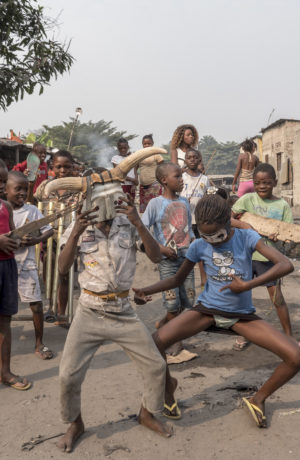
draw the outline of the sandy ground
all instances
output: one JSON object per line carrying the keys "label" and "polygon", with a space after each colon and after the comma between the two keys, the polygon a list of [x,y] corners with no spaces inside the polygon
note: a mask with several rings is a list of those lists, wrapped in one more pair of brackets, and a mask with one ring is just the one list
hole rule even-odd
{"label": "sandy ground", "polygon": [[[171,366],[171,372],[180,381],[177,394],[183,415],[182,420],[172,423],[176,434],[170,439],[164,439],[137,424],[134,415],[138,412],[141,398],[142,382],[135,368],[123,351],[113,344],[107,343],[99,349],[86,376],[82,397],[82,411],[86,426],[86,432],[71,455],[75,459],[150,459],[198,459],[249,460],[253,458],[266,460],[281,459],[299,459],[300,394],[299,390],[300,374],[269,399],[267,406],[267,415],[271,426],[266,430],[258,429],[245,409],[241,407],[240,397],[247,394],[226,388],[241,384],[259,386],[270,374],[279,361],[274,355],[253,345],[243,352],[232,351],[233,337],[225,335],[202,333],[186,341],[187,348],[197,352],[199,357],[188,363]],[[46,323],[45,342],[57,354],[53,360],[41,361],[33,354],[34,334],[32,322],[13,322],[12,370],[17,373],[26,376],[35,383],[30,391],[20,392],[0,385],[1,410],[0,427],[0,459],[61,459],[67,456],[55,447],[56,438],[36,446],[30,452],[20,449],[23,443],[38,435],[49,436],[64,432],[67,427],[60,421],[59,404],[58,368],[67,331]],[[295,336],[300,338],[300,318],[299,289],[300,262],[295,262],[295,272],[284,280],[283,292],[290,307]],[[265,287],[254,290],[254,302],[260,314],[279,328],[276,312],[271,308]],[[159,277],[155,267],[143,256],[139,254],[135,286],[142,286],[154,281]],[[151,303],[138,308],[138,313],[152,332],[155,320],[163,315],[160,296],[156,295]],[[198,269],[195,283],[199,291]]]}

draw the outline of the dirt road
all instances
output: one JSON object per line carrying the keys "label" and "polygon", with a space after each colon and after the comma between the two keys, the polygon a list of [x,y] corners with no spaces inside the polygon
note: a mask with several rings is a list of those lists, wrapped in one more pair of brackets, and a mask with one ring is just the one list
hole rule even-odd
{"label": "dirt road", "polygon": [[[268,400],[267,415],[271,426],[266,430],[258,429],[240,403],[240,398],[247,393],[234,390],[235,385],[259,386],[270,374],[279,360],[272,354],[253,345],[243,352],[232,352],[233,337],[223,335],[202,333],[186,342],[187,348],[197,352],[199,357],[188,363],[171,366],[171,372],[180,380],[177,394],[183,414],[182,420],[174,423],[175,436],[170,439],[164,439],[138,425],[134,417],[140,406],[142,383],[136,370],[126,355],[115,344],[107,343],[99,349],[88,372],[83,388],[82,403],[86,432],[71,455],[73,459],[101,459],[108,458],[116,460],[190,459],[255,460],[299,459],[300,389],[300,374]],[[67,457],[56,448],[54,439],[39,445],[29,452],[21,450],[21,444],[39,435],[49,436],[63,432],[66,426],[60,422],[59,409],[58,367],[67,331],[46,323],[45,342],[57,355],[52,361],[40,361],[33,353],[33,328],[31,322],[13,322],[12,370],[21,375],[25,375],[34,382],[32,389],[26,392],[20,392],[0,385],[1,414],[0,423],[0,459],[61,459]],[[295,272],[284,280],[283,292],[289,305],[296,338],[300,338],[300,262],[295,262]],[[254,303],[260,314],[279,328],[276,312],[271,308],[265,287],[254,290]],[[151,303],[138,308],[138,314],[152,331],[155,320],[163,315],[160,296],[156,295]],[[139,255],[135,285],[142,286],[156,280],[159,276],[154,266],[147,262],[145,257]],[[196,285],[199,289],[198,272]]]}

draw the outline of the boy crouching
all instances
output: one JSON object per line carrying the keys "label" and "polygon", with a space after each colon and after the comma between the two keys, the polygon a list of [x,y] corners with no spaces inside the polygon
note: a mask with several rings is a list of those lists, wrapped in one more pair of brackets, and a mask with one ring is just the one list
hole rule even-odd
{"label": "boy crouching", "polygon": [[79,214],[74,225],[69,226],[62,238],[61,245],[65,244],[59,257],[59,270],[62,275],[66,274],[72,265],[78,246],[80,255],[79,281],[81,292],[76,313],[67,337],[60,367],[61,403],[63,421],[72,424],[57,446],[70,453],[75,442],[84,431],[80,403],[81,386],[92,358],[100,345],[107,339],[119,344],[135,363],[142,375],[145,387],[138,419],[139,423],[167,437],[172,434],[171,430],[152,415],[161,411],[164,403],[165,363],[157,349],[148,330],[132,309],[129,298],[129,290],[132,284],[136,266],[136,243],[139,238],[151,262],[157,263],[160,259],[160,250],[158,245],[141,221],[133,204],[129,199],[124,198],[116,208],[119,214],[112,219],[96,223],[99,216],[97,207]]}

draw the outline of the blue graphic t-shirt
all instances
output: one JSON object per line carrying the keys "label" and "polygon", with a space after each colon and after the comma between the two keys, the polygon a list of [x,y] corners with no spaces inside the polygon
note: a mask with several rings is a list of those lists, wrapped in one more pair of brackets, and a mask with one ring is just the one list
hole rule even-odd
{"label": "blue graphic t-shirt", "polygon": [[167,199],[162,196],[159,196],[150,200],[143,215],[142,220],[145,226],[150,229],[153,226],[155,239],[163,246],[167,245],[169,241],[173,239],[176,243],[177,247],[182,250],[187,249],[194,234],[192,230],[190,206],[186,198],[178,197],[178,199],[172,200]]}
{"label": "blue graphic t-shirt", "polygon": [[250,290],[239,294],[234,293],[229,289],[219,292],[220,288],[228,284],[232,281],[232,275],[235,275],[246,281],[252,280],[252,254],[255,250],[256,244],[262,238],[259,234],[253,230],[234,229],[234,234],[230,240],[217,246],[213,246],[202,239],[198,239],[193,242],[187,252],[186,257],[189,260],[196,263],[202,260],[204,264],[204,268],[207,275],[207,280],[204,290],[197,299],[207,308],[212,308],[221,310],[232,313],[242,313],[247,314],[255,311],[252,301],[252,295]]}

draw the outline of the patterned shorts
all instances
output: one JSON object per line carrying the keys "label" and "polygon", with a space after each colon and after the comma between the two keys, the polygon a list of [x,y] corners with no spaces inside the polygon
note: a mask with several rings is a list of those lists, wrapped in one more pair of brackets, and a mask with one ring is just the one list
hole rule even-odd
{"label": "patterned shorts", "polygon": [[[192,308],[194,303],[195,297],[194,275],[194,271],[192,270],[187,277],[183,284],[177,288],[167,291],[163,292],[163,304],[167,311],[171,313],[178,313],[182,311],[186,308]],[[158,266],[161,280],[168,278],[176,274],[186,257],[178,257],[176,260],[162,259]]]}
{"label": "patterned shorts", "polygon": [[18,277],[18,291],[21,301],[25,303],[31,303],[38,302],[42,300],[40,287],[37,270],[21,270],[21,271]]}

